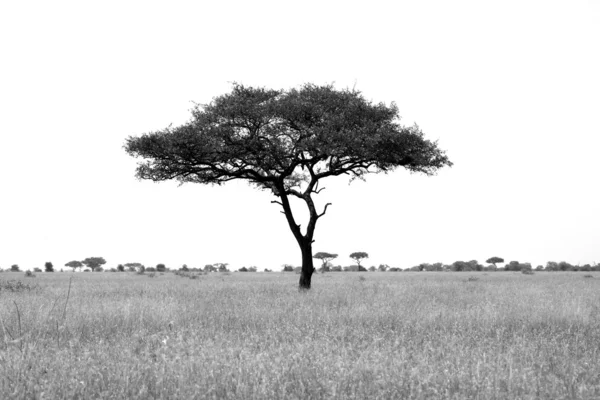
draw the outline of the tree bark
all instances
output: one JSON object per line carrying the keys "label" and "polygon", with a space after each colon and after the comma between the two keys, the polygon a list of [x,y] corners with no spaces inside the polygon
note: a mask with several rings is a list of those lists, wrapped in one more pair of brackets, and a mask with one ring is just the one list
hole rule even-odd
{"label": "tree bark", "polygon": [[299,290],[309,290],[311,286],[311,278],[314,271],[313,261],[312,254],[312,238],[304,238],[299,244],[301,249],[302,257],[302,264],[300,277],[299,284]]}

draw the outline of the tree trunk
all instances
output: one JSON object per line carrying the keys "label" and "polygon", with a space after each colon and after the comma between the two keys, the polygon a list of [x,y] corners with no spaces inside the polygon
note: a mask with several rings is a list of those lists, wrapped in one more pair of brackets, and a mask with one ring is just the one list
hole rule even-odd
{"label": "tree trunk", "polygon": [[306,290],[310,289],[311,285],[311,278],[314,271],[313,261],[312,254],[312,240],[308,238],[304,238],[300,246],[302,254],[302,265],[299,283],[299,290]]}

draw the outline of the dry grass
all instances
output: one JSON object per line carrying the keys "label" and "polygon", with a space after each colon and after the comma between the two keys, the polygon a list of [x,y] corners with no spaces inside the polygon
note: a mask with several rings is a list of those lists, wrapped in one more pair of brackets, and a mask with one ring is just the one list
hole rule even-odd
{"label": "dry grass", "polygon": [[[151,278],[131,273],[41,273],[25,282],[36,285],[35,290],[0,290],[0,310],[2,337],[0,344],[0,398],[216,398],[272,399],[369,398],[531,399],[538,398],[600,398],[600,279],[584,279],[580,273],[538,273],[530,277],[517,273],[337,273],[314,276],[312,290],[304,295],[296,290],[298,275],[242,273],[226,275],[216,273],[188,279],[168,273]],[[0,281],[12,279],[24,280],[23,274],[2,273]],[[74,276],[68,300],[69,277]]]}

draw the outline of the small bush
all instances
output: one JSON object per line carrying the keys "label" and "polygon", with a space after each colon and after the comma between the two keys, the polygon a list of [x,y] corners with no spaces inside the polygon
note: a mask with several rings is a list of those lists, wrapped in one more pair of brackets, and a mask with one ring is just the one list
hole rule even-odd
{"label": "small bush", "polygon": [[144,270],[147,272],[156,272],[157,270],[157,269],[153,267],[149,267]]}
{"label": "small bush", "polygon": [[21,281],[13,280],[6,281],[0,281],[0,291],[4,290],[5,291],[15,292],[30,291],[38,288],[37,284],[26,284]]}
{"label": "small bush", "polygon": [[42,272],[43,271],[39,268],[34,268],[33,272],[40,273],[38,272]]}
{"label": "small bush", "polygon": [[152,278],[156,277],[156,272],[150,272],[147,276],[150,278]]}
{"label": "small bush", "polygon": [[12,265],[10,271],[13,272],[20,272],[20,269],[18,265],[17,264],[13,264],[15,265]]}
{"label": "small bush", "polygon": [[33,273],[34,272],[28,270],[28,271],[25,272],[25,277],[33,278],[37,276]]}
{"label": "small bush", "polygon": [[54,272],[54,268],[52,263],[50,262],[46,262],[45,265],[45,272]]}
{"label": "small bush", "polygon": [[535,273],[532,270],[528,269],[523,269],[521,272],[523,273],[521,274],[532,275]]}
{"label": "small bush", "polygon": [[165,272],[166,268],[165,264],[159,263],[156,267],[156,271],[161,272]]}
{"label": "small bush", "polygon": [[480,279],[474,276],[470,276],[467,280],[468,282],[472,282],[477,281]]}
{"label": "small bush", "polygon": [[593,275],[587,274],[582,277],[586,278],[593,278]]}

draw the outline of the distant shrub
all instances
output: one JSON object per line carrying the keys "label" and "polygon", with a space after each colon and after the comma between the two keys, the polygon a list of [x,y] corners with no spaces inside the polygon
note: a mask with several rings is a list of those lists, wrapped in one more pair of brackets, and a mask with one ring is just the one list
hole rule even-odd
{"label": "distant shrub", "polygon": [[238,269],[238,272],[248,272],[248,269],[245,267],[240,267],[242,268]]}
{"label": "distant shrub", "polygon": [[274,272],[272,270],[268,269],[264,269],[264,272]]}
{"label": "distant shrub", "polygon": [[91,272],[91,270],[89,269],[84,269],[83,272]]}
{"label": "distant shrub", "polygon": [[25,277],[33,278],[37,276],[33,273],[34,272],[28,270],[28,271],[25,272]]}
{"label": "distant shrub", "polygon": [[364,281],[367,279],[363,276],[359,276],[359,281]]}
{"label": "distant shrub", "polygon": [[122,264],[119,264],[117,267],[117,271],[120,272],[124,272],[125,268]]}
{"label": "distant shrub", "polygon": [[156,271],[160,272],[164,272],[166,271],[166,267],[165,264],[159,263],[156,267]]}
{"label": "distant shrub", "polygon": [[189,271],[189,269],[185,263],[181,268],[180,270],[183,271]]}
{"label": "distant shrub", "polygon": [[156,277],[156,272],[152,272],[147,275],[149,278],[153,278]]}
{"label": "distant shrub", "polygon": [[34,270],[33,271],[37,273],[41,272],[43,271],[39,268],[34,268]]}
{"label": "distant shrub", "polygon": [[521,270],[522,274],[531,275],[535,274],[534,273],[531,269],[523,269]]}
{"label": "distant shrub", "polygon": [[102,272],[104,271],[103,267],[99,266],[97,267],[92,271],[95,272]]}
{"label": "distant shrub", "polygon": [[157,270],[158,269],[151,267],[149,267],[144,270],[147,272],[156,272]]}
{"label": "distant shrub", "polygon": [[12,265],[10,271],[13,272],[20,272],[20,269],[18,265],[17,264],[13,264],[15,265]]}
{"label": "distant shrub", "polygon": [[284,264],[283,267],[283,272],[294,272],[294,268],[293,266],[288,264]]}
{"label": "distant shrub", "polygon": [[587,274],[582,277],[586,278],[593,278],[593,275]]}
{"label": "distant shrub", "polygon": [[110,272],[117,272],[117,269],[116,268],[112,268],[111,267]]}
{"label": "distant shrub", "polygon": [[52,263],[50,262],[46,262],[45,265],[45,272],[54,272],[54,268]]}
{"label": "distant shrub", "polygon": [[467,280],[468,282],[472,282],[477,281],[480,279],[474,276],[470,276]]}
{"label": "distant shrub", "polygon": [[38,288],[37,284],[29,283],[24,283],[21,281],[16,280],[12,280],[4,281],[0,280],[0,292],[3,291],[17,292],[26,291],[30,291]]}

